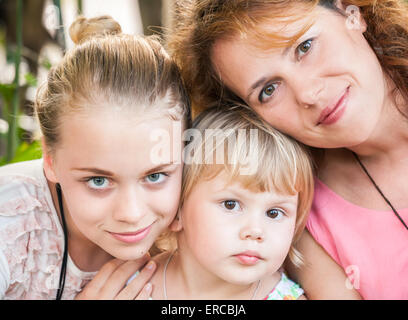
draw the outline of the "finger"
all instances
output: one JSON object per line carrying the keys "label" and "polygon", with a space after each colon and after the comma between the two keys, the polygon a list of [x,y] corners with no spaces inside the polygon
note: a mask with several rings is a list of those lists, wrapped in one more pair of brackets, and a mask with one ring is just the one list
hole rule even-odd
{"label": "finger", "polygon": [[121,265],[114,271],[106,282],[104,286],[101,290],[101,296],[107,298],[105,299],[110,299],[115,297],[121,291],[125,285],[127,280],[139,269],[147,262],[147,257],[143,257],[137,260],[127,261]]}
{"label": "finger", "polygon": [[105,263],[92,280],[87,286],[88,290],[93,289],[91,290],[98,291],[102,289],[107,281],[111,276],[121,265],[125,263],[125,261],[117,259],[113,259],[106,263]]}
{"label": "finger", "polygon": [[146,283],[150,280],[156,269],[156,263],[152,260],[143,268],[137,276],[124,288],[116,298],[116,299],[120,299],[129,300],[134,299],[145,289]]}
{"label": "finger", "polygon": [[149,282],[144,286],[142,290],[138,295],[135,300],[150,300],[152,299],[151,296],[153,289],[153,285]]}

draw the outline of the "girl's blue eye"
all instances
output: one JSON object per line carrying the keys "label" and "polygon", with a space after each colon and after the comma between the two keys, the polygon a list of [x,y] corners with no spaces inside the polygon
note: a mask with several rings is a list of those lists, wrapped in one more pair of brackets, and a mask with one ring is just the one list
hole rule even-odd
{"label": "girl's blue eye", "polygon": [[233,211],[239,210],[240,208],[239,202],[234,200],[227,200],[222,202],[223,207],[228,210]]}
{"label": "girl's blue eye", "polygon": [[278,84],[274,83],[273,84],[269,84],[265,87],[262,90],[259,96],[259,100],[260,102],[264,102],[272,96],[274,92],[277,88]]}
{"label": "girl's blue eye", "polygon": [[102,189],[106,188],[109,184],[109,180],[107,178],[103,177],[93,177],[88,180],[88,186],[93,189]]}
{"label": "girl's blue eye", "polygon": [[299,57],[303,56],[305,54],[311,49],[312,45],[313,39],[309,39],[303,42],[296,48],[296,52]]}
{"label": "girl's blue eye", "polygon": [[274,220],[280,220],[284,216],[284,212],[282,210],[278,209],[271,209],[266,212],[266,215],[270,218]]}
{"label": "girl's blue eye", "polygon": [[162,182],[164,179],[166,175],[163,173],[154,173],[147,176],[146,175],[146,179],[148,182],[156,184]]}

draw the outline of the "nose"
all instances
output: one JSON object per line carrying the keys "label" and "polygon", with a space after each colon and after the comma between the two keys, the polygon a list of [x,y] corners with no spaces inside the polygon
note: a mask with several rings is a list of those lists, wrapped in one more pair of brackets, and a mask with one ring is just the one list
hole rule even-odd
{"label": "nose", "polygon": [[143,200],[143,195],[139,194],[134,188],[129,186],[117,191],[119,192],[115,200],[116,204],[113,211],[113,216],[114,220],[131,224],[135,224],[146,214],[147,210],[145,203]]}
{"label": "nose", "polygon": [[291,86],[294,93],[296,99],[299,105],[307,109],[308,108],[317,105],[321,94],[325,88],[325,83],[324,79],[317,77],[312,76],[308,76],[304,77],[294,76],[291,82]]}
{"label": "nose", "polygon": [[263,229],[258,221],[255,221],[256,218],[250,218],[241,229],[240,232],[240,239],[243,240],[253,240],[259,242],[263,242],[265,238],[264,232]]}

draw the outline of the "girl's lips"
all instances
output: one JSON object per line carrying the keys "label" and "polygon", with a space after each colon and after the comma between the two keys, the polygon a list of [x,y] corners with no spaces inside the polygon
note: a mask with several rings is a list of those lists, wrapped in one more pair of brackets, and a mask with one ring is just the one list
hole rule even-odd
{"label": "girl's lips", "polygon": [[344,113],[348,101],[349,93],[349,87],[348,86],[338,101],[334,105],[326,107],[321,113],[319,119],[317,123],[317,125],[323,124],[324,125],[328,125],[332,124],[336,122],[341,118]]}
{"label": "girl's lips", "polygon": [[241,264],[250,266],[254,265],[261,259],[259,255],[257,253],[253,252],[250,252],[246,251],[248,252],[243,252],[233,256],[236,257]]}
{"label": "girl's lips", "polygon": [[152,224],[147,227],[139,230],[135,232],[119,233],[108,232],[114,237],[114,238],[120,241],[127,243],[135,243],[140,241],[146,237],[150,231]]}

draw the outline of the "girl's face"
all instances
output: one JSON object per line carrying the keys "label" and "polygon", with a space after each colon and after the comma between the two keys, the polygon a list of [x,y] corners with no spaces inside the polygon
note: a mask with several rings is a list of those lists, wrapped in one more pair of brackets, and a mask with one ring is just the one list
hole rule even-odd
{"label": "girl's face", "polygon": [[[364,37],[365,23],[362,18],[357,23],[351,17],[347,18],[334,11],[319,6],[314,9],[316,18],[311,28],[297,40],[292,47],[273,49],[260,49],[259,44],[255,44],[253,39],[245,39],[238,36],[231,39],[220,39],[213,45],[212,60],[225,85],[241,98],[267,121],[281,131],[310,146],[325,148],[350,147],[363,142],[375,133],[387,93],[385,78],[378,60],[375,54]],[[300,30],[308,20],[300,20],[285,27],[279,26],[272,27],[289,36]]]}
{"label": "girl's face", "polygon": [[281,267],[289,251],[294,233],[296,219],[298,196],[284,195],[272,192],[253,192],[243,188],[239,183],[228,185],[224,185],[228,179],[222,171],[218,176],[208,181],[204,180],[195,185],[191,193],[185,201],[180,213],[180,224],[183,229],[179,236],[179,243],[180,251],[187,250],[187,256],[192,256],[204,270],[230,283],[246,285],[254,282],[266,275],[271,275]]}
{"label": "girl's face", "polygon": [[52,181],[60,183],[63,192],[65,209],[80,237],[93,243],[114,257],[124,260],[138,259],[148,251],[156,239],[172,221],[177,211],[181,185],[182,166],[176,153],[181,154],[181,136],[180,123],[176,123],[167,116],[152,118],[142,116],[115,114],[101,111],[86,115],[74,114],[63,119],[61,129],[61,140],[52,159],[45,157],[45,163],[52,162],[45,166],[47,178]]}

